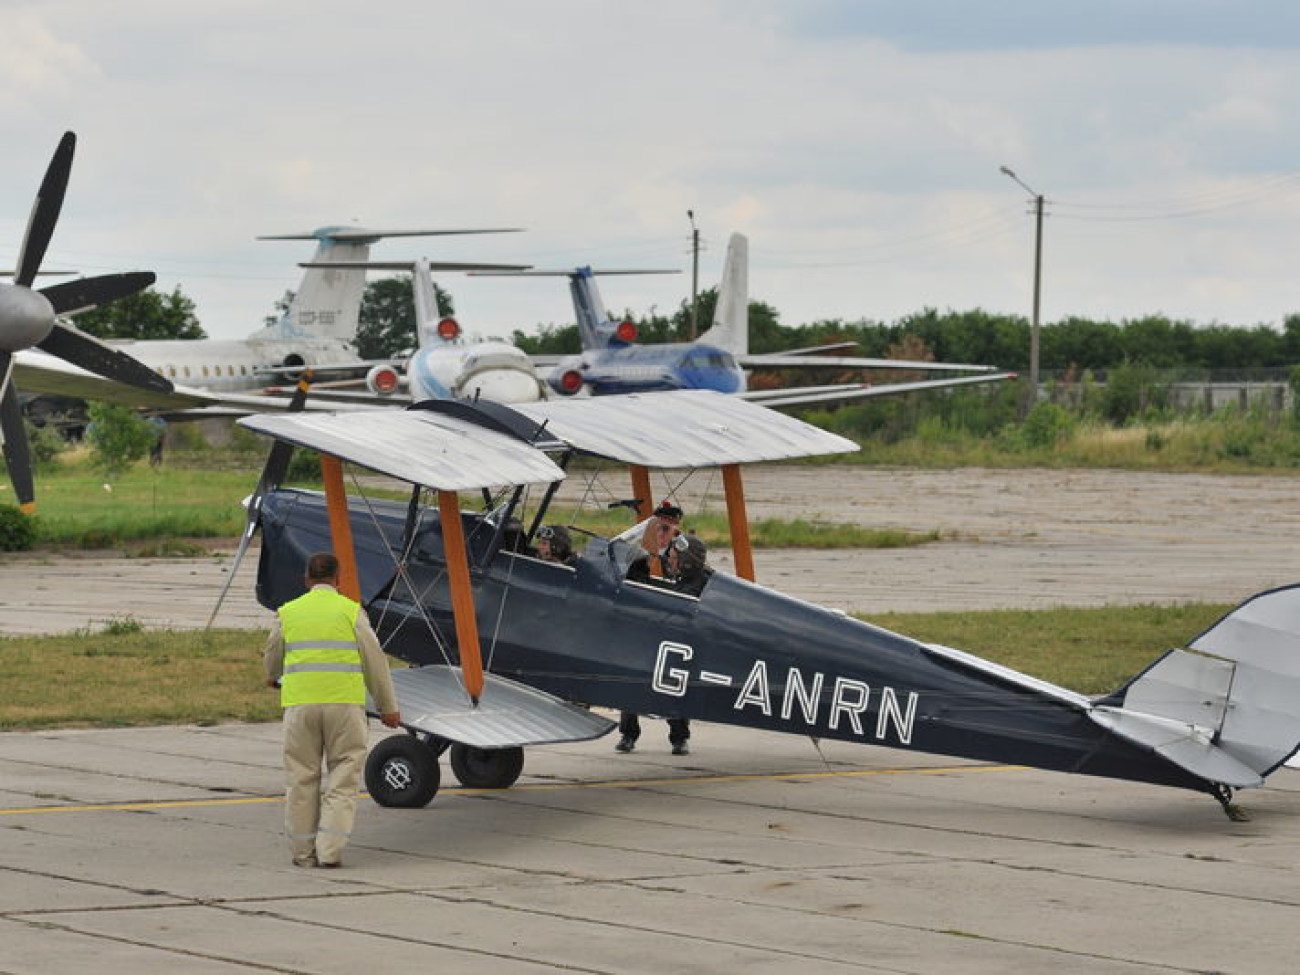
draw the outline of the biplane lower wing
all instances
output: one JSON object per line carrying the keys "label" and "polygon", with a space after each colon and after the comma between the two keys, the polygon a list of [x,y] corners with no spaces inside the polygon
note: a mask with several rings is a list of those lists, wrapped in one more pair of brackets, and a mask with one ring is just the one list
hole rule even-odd
{"label": "biplane lower wing", "polygon": [[491,674],[485,675],[485,693],[477,706],[469,702],[459,668],[443,664],[392,671],[404,727],[483,750],[587,740],[605,735],[617,725],[601,715],[522,684]]}

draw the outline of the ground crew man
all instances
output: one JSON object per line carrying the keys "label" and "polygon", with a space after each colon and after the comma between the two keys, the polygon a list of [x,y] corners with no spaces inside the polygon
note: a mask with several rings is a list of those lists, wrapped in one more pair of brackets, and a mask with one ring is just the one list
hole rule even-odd
{"label": "ground crew man", "polygon": [[[281,606],[267,640],[264,658],[268,686],[280,686],[284,718],[284,759],[287,776],[286,829],[295,866],[338,868],[353,826],[356,798],[366,753],[367,733],[364,705],[367,687],[386,727],[397,728],[401,720],[388,664],[368,619],[357,603],[337,592],[339,561],[327,551],[309,557],[305,579],[309,592]],[[322,792],[322,765],[326,776]]]}

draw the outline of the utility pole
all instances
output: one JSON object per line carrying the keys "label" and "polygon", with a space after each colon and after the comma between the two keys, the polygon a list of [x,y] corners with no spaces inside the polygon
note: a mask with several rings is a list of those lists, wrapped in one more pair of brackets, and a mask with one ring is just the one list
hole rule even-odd
{"label": "utility pole", "polygon": [[1004,165],[999,170],[1012,179],[1030,194],[1034,204],[1035,222],[1035,248],[1032,313],[1030,343],[1030,381],[1034,396],[1036,399],[1039,379],[1040,345],[1040,308],[1043,225],[1045,198],[1030,187],[1008,167]]}
{"label": "utility pole", "polygon": [[691,226],[692,254],[692,294],[688,340],[694,342],[697,336],[698,294],[699,231],[695,224],[693,210],[688,209],[687,214]]}

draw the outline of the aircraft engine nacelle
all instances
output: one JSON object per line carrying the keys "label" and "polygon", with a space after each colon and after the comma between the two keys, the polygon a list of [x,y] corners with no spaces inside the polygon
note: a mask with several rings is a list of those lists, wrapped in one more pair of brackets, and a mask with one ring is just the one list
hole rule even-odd
{"label": "aircraft engine nacelle", "polygon": [[551,379],[551,386],[556,392],[564,396],[575,396],[583,390],[584,380],[581,370],[570,368],[563,371]]}
{"label": "aircraft engine nacelle", "polygon": [[367,373],[365,379],[366,387],[371,393],[382,396],[390,395],[396,392],[400,385],[400,378],[396,369],[389,365],[375,365]]}

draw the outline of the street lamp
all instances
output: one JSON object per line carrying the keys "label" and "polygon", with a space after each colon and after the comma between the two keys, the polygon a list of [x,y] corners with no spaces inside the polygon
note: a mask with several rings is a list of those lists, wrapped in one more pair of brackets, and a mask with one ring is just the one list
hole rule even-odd
{"label": "street lamp", "polygon": [[687,209],[687,215],[692,229],[692,299],[689,323],[689,340],[693,342],[697,336],[698,282],[699,231],[695,224],[693,210]]}
{"label": "street lamp", "polygon": [[1039,377],[1040,341],[1040,310],[1042,245],[1044,206],[1045,198],[1028,185],[1012,170],[1004,164],[999,170],[1013,180],[1030,194],[1034,202],[1035,221],[1035,252],[1032,313],[1030,344],[1030,380],[1033,396],[1037,396]]}

